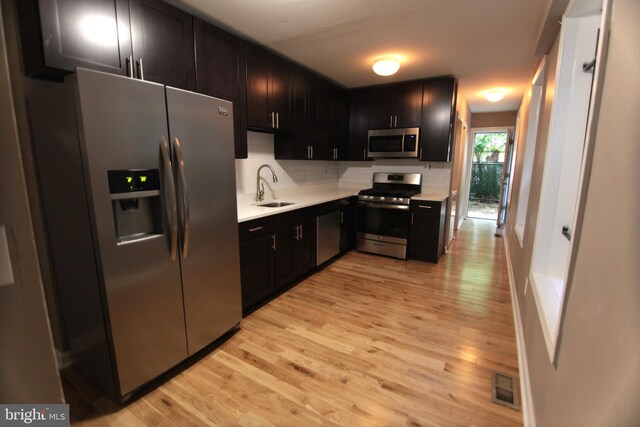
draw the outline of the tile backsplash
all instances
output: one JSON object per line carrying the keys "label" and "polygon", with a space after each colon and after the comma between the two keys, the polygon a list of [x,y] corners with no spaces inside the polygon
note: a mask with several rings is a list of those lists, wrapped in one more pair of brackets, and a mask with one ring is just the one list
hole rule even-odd
{"label": "tile backsplash", "polygon": [[438,191],[448,191],[450,183],[451,167],[451,163],[427,163],[412,159],[404,159],[400,160],[392,159],[381,159],[369,162],[339,162],[338,171],[338,181],[340,185],[364,185],[371,184],[373,172],[389,172],[418,173],[422,173],[422,185],[423,191],[428,192],[429,190]]}
{"label": "tile backsplash", "polygon": [[274,142],[272,134],[253,132],[248,132],[248,159],[236,159],[236,181],[237,193],[242,194],[256,193],[256,177],[257,169],[263,164],[269,164],[275,169],[278,177],[278,182],[273,184],[269,170],[263,170],[261,174],[265,188],[265,199],[269,198],[270,193],[275,194],[276,189],[284,189],[288,190],[300,187],[324,184],[333,184],[337,183],[338,169],[337,162],[325,161],[276,160],[274,156]]}
{"label": "tile backsplash", "polygon": [[261,174],[265,188],[265,199],[275,198],[278,189],[285,190],[292,190],[319,185],[336,184],[347,187],[357,186],[365,187],[371,183],[373,172],[399,172],[422,173],[424,191],[430,190],[447,191],[450,183],[451,163],[428,163],[406,159],[401,160],[383,159],[367,162],[304,161],[296,160],[276,160],[274,156],[274,142],[272,134],[252,132],[248,132],[248,159],[235,159],[237,194],[256,194],[256,173],[261,164],[269,164],[275,169],[278,177],[278,183],[273,183],[268,170],[263,170]]}

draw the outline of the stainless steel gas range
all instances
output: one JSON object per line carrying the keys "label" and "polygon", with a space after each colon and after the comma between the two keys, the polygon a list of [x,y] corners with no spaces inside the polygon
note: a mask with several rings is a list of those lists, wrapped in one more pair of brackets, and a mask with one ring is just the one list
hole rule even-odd
{"label": "stainless steel gas range", "polygon": [[378,172],[373,174],[373,187],[359,192],[357,210],[358,219],[357,224],[357,250],[403,259],[407,259],[407,245],[410,228],[410,201],[412,196],[420,193],[422,174],[410,173],[384,173]]}

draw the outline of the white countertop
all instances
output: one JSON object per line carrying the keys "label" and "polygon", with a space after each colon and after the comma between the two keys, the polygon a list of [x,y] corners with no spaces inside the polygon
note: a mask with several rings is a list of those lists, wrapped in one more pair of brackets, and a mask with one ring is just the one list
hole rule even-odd
{"label": "white countertop", "polygon": [[[359,189],[344,189],[336,187],[332,189],[330,188],[315,191],[303,194],[299,193],[268,200],[264,200],[261,202],[256,202],[252,197],[249,199],[243,195],[238,195],[238,223],[243,222],[259,218],[294,210],[357,195]],[[293,202],[293,204],[287,206],[275,208],[261,207],[256,205],[272,202],[270,201]]]}
{"label": "white countertop", "polygon": [[[285,191],[281,191],[282,195],[274,199],[266,199],[259,203],[254,200],[255,195],[242,194],[238,194],[237,210],[239,223],[247,221],[315,205],[357,195],[360,190],[366,188],[370,188],[370,186],[364,186],[361,188],[344,188],[336,186],[330,187],[311,187],[307,190],[302,189]],[[412,200],[435,201],[441,202],[448,197],[448,192],[442,191],[432,191],[429,190],[412,197]],[[290,202],[294,204],[282,207],[272,208],[257,206],[259,204],[265,204],[273,201],[284,202]]]}
{"label": "white countertop", "polygon": [[411,197],[411,200],[428,201],[432,201],[441,202],[445,200],[449,196],[448,192],[444,191],[427,191]]}

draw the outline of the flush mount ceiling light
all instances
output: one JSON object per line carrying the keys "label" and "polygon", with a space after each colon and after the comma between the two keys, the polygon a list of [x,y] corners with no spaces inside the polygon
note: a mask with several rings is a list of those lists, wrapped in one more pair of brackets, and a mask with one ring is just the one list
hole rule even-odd
{"label": "flush mount ceiling light", "polygon": [[389,76],[395,74],[399,70],[400,64],[398,60],[394,58],[382,58],[375,61],[374,62],[372,67],[374,72],[381,76]]}
{"label": "flush mount ceiling light", "polygon": [[506,94],[509,90],[502,88],[493,88],[495,89],[490,89],[483,92],[484,97],[489,101],[492,102],[497,102],[503,99]]}

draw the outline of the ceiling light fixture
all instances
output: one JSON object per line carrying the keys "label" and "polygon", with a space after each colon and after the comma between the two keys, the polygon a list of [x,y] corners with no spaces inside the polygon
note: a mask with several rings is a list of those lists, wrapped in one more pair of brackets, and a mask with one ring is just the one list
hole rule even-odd
{"label": "ceiling light fixture", "polygon": [[382,58],[374,61],[372,68],[375,73],[381,76],[389,76],[394,74],[400,69],[400,64],[398,60],[393,58]]}
{"label": "ceiling light fixture", "polygon": [[483,93],[486,99],[491,102],[497,102],[503,99],[506,94],[509,90],[502,88],[494,88],[496,89],[492,89],[484,91]]}

